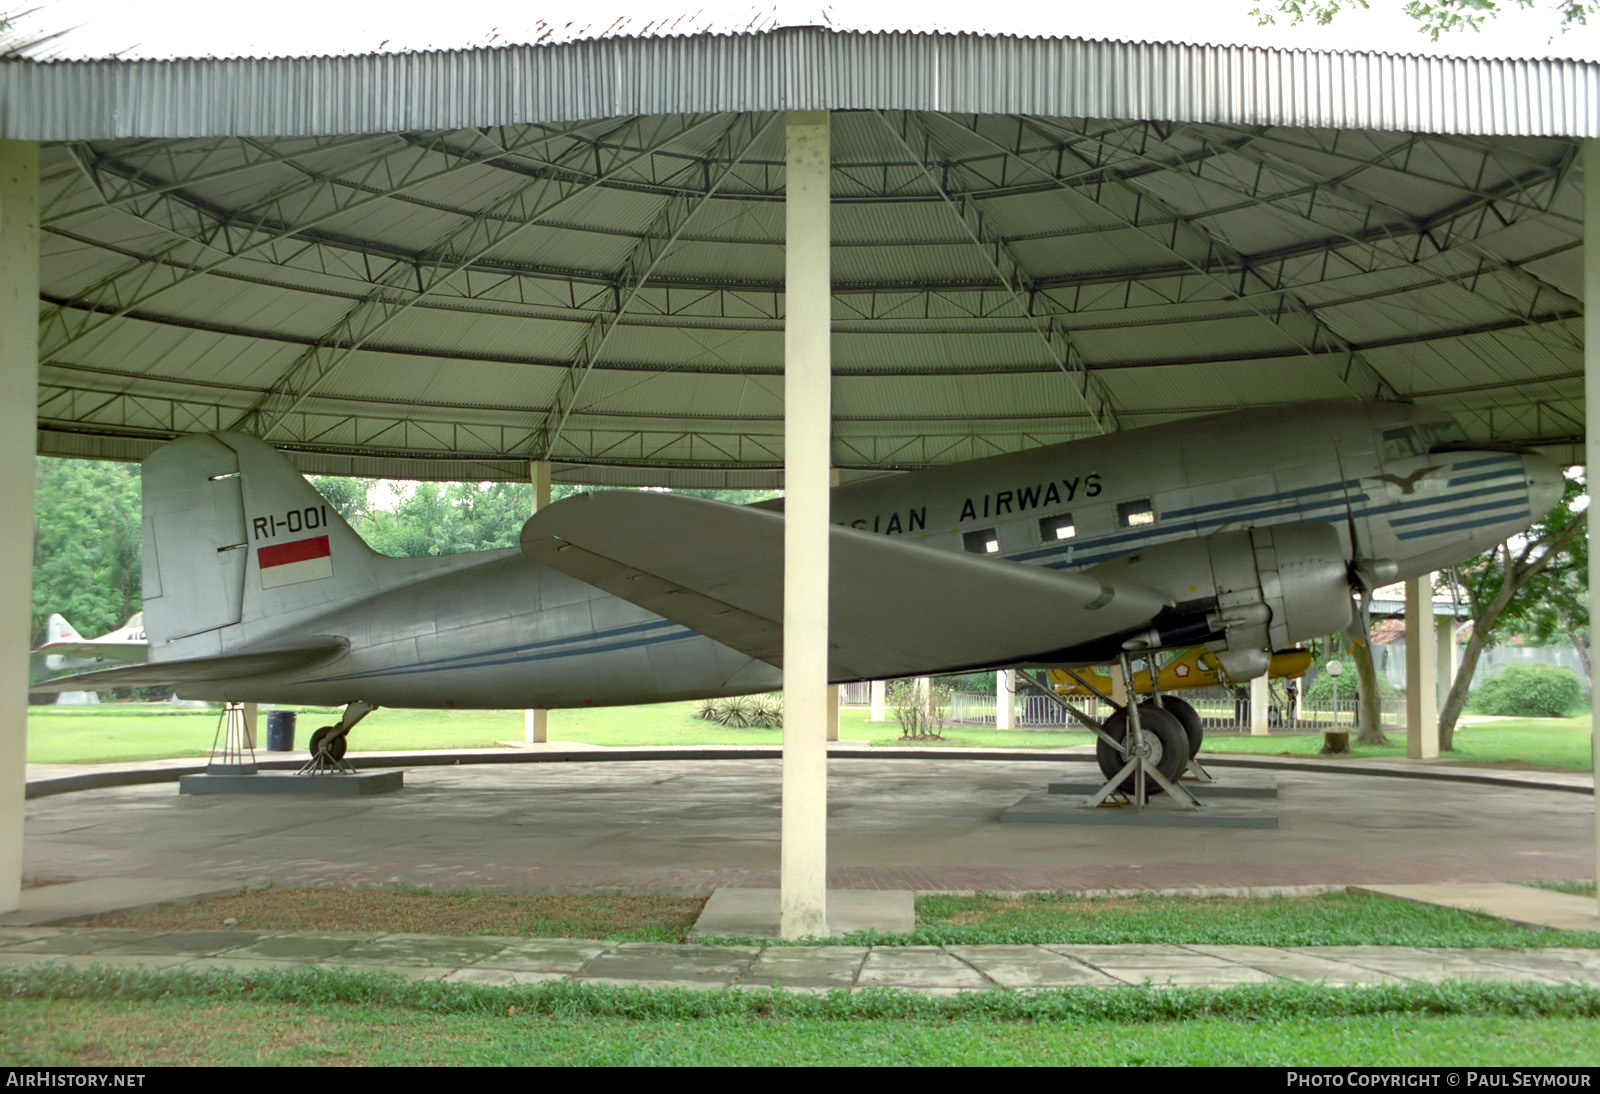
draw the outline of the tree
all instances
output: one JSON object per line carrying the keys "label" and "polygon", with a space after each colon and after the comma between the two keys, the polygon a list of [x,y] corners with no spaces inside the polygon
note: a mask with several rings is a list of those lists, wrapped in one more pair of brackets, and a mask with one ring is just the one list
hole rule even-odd
{"label": "tree", "polygon": [[1586,532],[1579,532],[1567,549],[1570,565],[1563,565],[1553,574],[1542,596],[1530,600],[1516,617],[1507,621],[1519,635],[1533,644],[1548,645],[1569,641],[1578,654],[1589,688],[1594,688],[1589,651],[1589,592]]}
{"label": "tree", "polygon": [[1562,499],[1527,532],[1461,564],[1455,572],[1457,586],[1465,596],[1473,624],[1472,634],[1464,651],[1461,664],[1439,717],[1440,748],[1453,749],[1453,729],[1464,707],[1475,669],[1483,651],[1496,641],[1496,629],[1505,623],[1521,622],[1545,610],[1545,604],[1566,581],[1575,580],[1574,570],[1587,567],[1587,547],[1572,549],[1586,534],[1587,514],[1578,503],[1584,498],[1584,479],[1569,476]]}
{"label": "tree", "polygon": [[31,634],[40,637],[49,614],[60,613],[84,635],[94,636],[114,629],[141,608],[142,558],[139,466],[135,464],[39,457],[36,466]]}
{"label": "tree", "polygon": [[1357,730],[1356,743],[1381,745],[1389,743],[1381,725],[1381,695],[1371,645],[1370,629],[1366,634],[1351,635],[1349,645],[1351,659],[1356,667],[1358,700]]}
{"label": "tree", "polygon": [[[1480,30],[1486,21],[1513,7],[1530,8],[1535,7],[1535,0],[1409,0],[1402,10],[1419,23],[1419,29],[1435,41],[1443,34],[1465,29]],[[1271,0],[1251,12],[1262,25],[1275,24],[1282,15],[1292,27],[1308,21],[1327,26],[1345,8],[1370,8],[1369,0]],[[1555,6],[1560,15],[1561,29],[1587,24],[1589,16],[1600,7],[1594,0],[1558,0]]]}

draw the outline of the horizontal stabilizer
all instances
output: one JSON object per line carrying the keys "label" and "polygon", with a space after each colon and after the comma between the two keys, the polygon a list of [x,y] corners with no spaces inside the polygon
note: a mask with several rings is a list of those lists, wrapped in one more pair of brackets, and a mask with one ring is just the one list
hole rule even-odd
{"label": "horizontal stabilizer", "polygon": [[149,647],[148,642],[81,640],[77,641],[49,642],[37,648],[33,653],[61,657],[83,657],[131,663],[140,663],[146,661]]}
{"label": "horizontal stabilizer", "polygon": [[[1168,605],[1163,595],[1144,587],[939,549],[833,525],[830,530],[830,679],[839,681],[913,675],[1020,662],[1140,629]],[[610,491],[573,496],[537,513],[524,526],[520,543],[526,556],[776,666],[782,659],[783,514],[672,494]]]}
{"label": "horizontal stabilizer", "polygon": [[310,667],[344,652],[349,644],[344,638],[316,636],[292,644],[209,657],[152,662],[131,667],[108,669],[50,679],[30,685],[29,690],[36,692],[98,691],[121,687],[167,684],[219,683],[289,672]]}

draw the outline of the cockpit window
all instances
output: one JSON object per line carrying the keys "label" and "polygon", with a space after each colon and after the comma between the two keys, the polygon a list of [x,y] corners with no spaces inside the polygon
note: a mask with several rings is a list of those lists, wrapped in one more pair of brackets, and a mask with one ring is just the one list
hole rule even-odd
{"label": "cockpit window", "polygon": [[1425,423],[1417,428],[1425,449],[1431,451],[1444,447],[1461,445],[1467,442],[1467,436],[1464,429],[1455,422]]}
{"label": "cockpit window", "polygon": [[1425,450],[1420,444],[1417,432],[1412,426],[1383,430],[1379,439],[1382,460],[1400,460],[1423,454]]}

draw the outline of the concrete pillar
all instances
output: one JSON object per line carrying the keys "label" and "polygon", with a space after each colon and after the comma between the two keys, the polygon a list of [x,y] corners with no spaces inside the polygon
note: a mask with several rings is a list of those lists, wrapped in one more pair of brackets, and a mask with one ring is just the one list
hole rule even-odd
{"label": "concrete pillar", "polygon": [[1432,759],[1439,755],[1439,737],[1437,691],[1437,659],[1433,610],[1433,574],[1426,574],[1406,581],[1406,669],[1407,755],[1413,759]]}
{"label": "concrete pillar", "polygon": [[1457,658],[1456,621],[1452,616],[1436,617],[1436,633],[1435,640],[1437,653],[1436,676],[1436,709],[1442,711],[1446,703],[1450,689],[1454,681]]}
{"label": "concrete pillar", "polygon": [[873,722],[881,722],[886,721],[887,696],[887,681],[881,680],[872,680],[870,684],[870,711],[869,720]]}
{"label": "concrete pillar", "polygon": [[[532,512],[537,512],[551,503],[551,464],[547,461],[529,461],[529,472],[532,489]],[[541,709],[525,709],[525,744],[542,744],[548,741],[548,711]]]}
{"label": "concrete pillar", "polygon": [[257,732],[259,705],[255,702],[240,703],[242,715],[243,733],[244,737],[243,742],[244,746],[253,749],[257,747],[258,737]]}
{"label": "concrete pillar", "polygon": [[[1585,194],[1584,271],[1584,303],[1585,421],[1600,421],[1600,140],[1587,139],[1582,142]],[[1586,432],[1585,462],[1591,484],[1600,476],[1600,429]],[[1592,756],[1600,757],[1600,689],[1593,689],[1591,702],[1592,724]],[[1600,543],[1600,507],[1592,504],[1587,509],[1588,535],[1590,544]],[[1596,779],[1595,830],[1596,876],[1600,878],[1600,779]],[[1600,588],[1600,552],[1590,550],[1588,558],[1590,589]],[[1588,231],[1589,226],[1597,226],[1594,234]]]}
{"label": "concrete pillar", "polygon": [[786,117],[785,355],[784,708],[783,786],[780,865],[780,933],[785,939],[827,935],[826,898],[827,831],[826,742],[828,687],[829,557],[831,446],[831,218],[829,118],[827,112],[789,112]]}
{"label": "concrete pillar", "polygon": [[839,706],[840,690],[837,685],[830,685],[827,689],[827,708],[828,714],[826,730],[826,741],[831,742],[839,742]]}
{"label": "concrete pillar", "polygon": [[996,690],[997,712],[996,728],[1004,730],[1016,729],[1016,716],[1015,718],[1017,681],[1015,668],[997,671],[997,685]]}
{"label": "concrete pillar", "polygon": [[1250,702],[1250,732],[1252,736],[1265,736],[1269,734],[1269,714],[1271,697],[1268,677],[1264,674],[1251,679],[1249,686]]}
{"label": "concrete pillar", "polygon": [[22,876],[33,498],[37,421],[39,270],[39,147],[36,143],[0,141],[0,422],[9,423],[0,428],[0,509],[17,518],[11,534],[0,538],[0,912],[20,906]]}

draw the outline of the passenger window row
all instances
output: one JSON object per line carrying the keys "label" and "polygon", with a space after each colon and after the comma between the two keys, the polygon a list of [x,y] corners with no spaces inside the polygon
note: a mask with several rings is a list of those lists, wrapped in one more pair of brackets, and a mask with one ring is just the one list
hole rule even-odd
{"label": "passenger window row", "polygon": [[[1043,517],[1038,520],[1039,539],[1046,546],[1077,537],[1077,525],[1071,513]],[[1152,499],[1141,499],[1117,504],[1117,525],[1122,528],[1134,528],[1152,525],[1157,521]],[[997,528],[986,528],[963,532],[963,547],[968,552],[989,555],[1000,554],[1001,546]]]}

